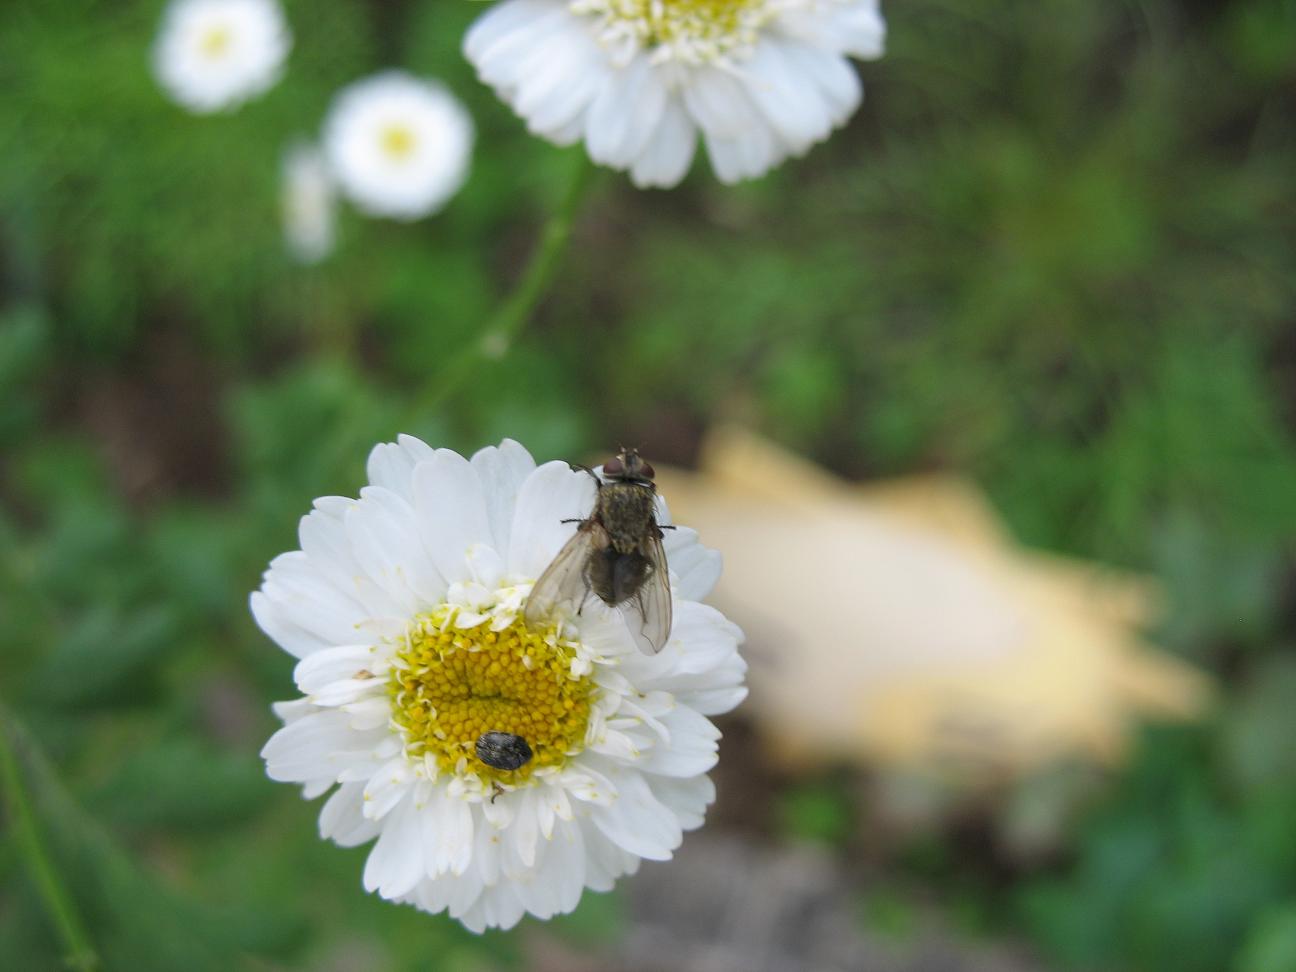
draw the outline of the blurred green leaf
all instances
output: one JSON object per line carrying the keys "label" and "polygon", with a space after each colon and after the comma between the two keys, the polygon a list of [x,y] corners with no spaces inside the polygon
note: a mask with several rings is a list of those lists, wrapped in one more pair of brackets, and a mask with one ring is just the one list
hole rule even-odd
{"label": "blurred green leaf", "polygon": [[854,813],[848,796],[839,786],[829,783],[797,785],[780,795],[778,815],[782,830],[790,837],[840,847],[852,834]]}
{"label": "blurred green leaf", "polygon": [[870,931],[885,939],[903,943],[912,941],[918,928],[918,917],[914,904],[900,895],[881,890],[866,896],[863,903],[864,921]]}
{"label": "blurred green leaf", "polygon": [[1234,967],[1235,972],[1293,972],[1296,968],[1296,903],[1288,903],[1268,910],[1255,924]]}
{"label": "blurred green leaf", "polygon": [[129,756],[94,800],[97,808],[120,825],[181,831],[192,830],[202,833],[204,829],[237,823],[256,810],[271,790],[262,766],[251,754],[235,755],[224,753],[193,740],[180,738],[165,741]]}
{"label": "blurred green leaf", "polygon": [[126,616],[107,606],[96,606],[66,630],[29,679],[29,692],[33,697],[62,706],[81,706],[106,703],[124,698],[139,700],[139,686],[133,683],[156,672],[155,662],[175,645],[180,631],[174,612],[169,607],[160,606]]}

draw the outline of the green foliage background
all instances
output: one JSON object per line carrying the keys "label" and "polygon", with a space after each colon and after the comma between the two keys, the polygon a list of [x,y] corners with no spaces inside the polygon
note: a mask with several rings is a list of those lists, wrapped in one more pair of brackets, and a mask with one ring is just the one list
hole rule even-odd
{"label": "green foliage background", "polygon": [[[1172,595],[1160,642],[1217,672],[1226,688],[1217,714],[1203,727],[1149,732],[1132,767],[1079,818],[1062,858],[1011,875],[947,842],[890,860],[888,873],[987,936],[1024,938],[1059,968],[1196,972],[1288,972],[1296,968],[1296,627],[1291,550],[1296,524],[1296,9],[1292,0],[894,0],[887,59],[863,67],[869,102],[844,134],[758,183],[725,189],[700,165],[679,191],[646,194],[605,173],[584,206],[563,276],[515,348],[412,423],[407,405],[473,337],[518,273],[578,157],[537,141],[472,77],[458,44],[478,5],[450,0],[294,0],[285,4],[297,39],[285,80],[237,114],[195,119],[165,100],[148,73],[148,49],[162,6],[154,0],[12,0],[0,9],[0,688],[11,760],[0,859],[0,968],[58,969],[63,948],[24,861],[18,778],[74,910],[107,969],[299,968],[470,969],[520,958],[515,936],[482,936],[363,895],[358,884],[364,850],[342,851],[315,838],[315,808],[265,779],[256,751],[274,727],[266,703],[289,693],[291,664],[252,625],[245,599],[271,555],[295,545],[295,522],[314,495],[356,492],[368,447],[402,429],[466,451],[509,434],[543,457],[582,455],[623,439],[686,463],[708,422],[738,417],[851,477],[941,468],[968,472],[987,488],[1025,542],[1157,572]],[[292,138],[314,134],[337,87],[389,64],[441,77],[470,105],[481,139],[470,183],[441,215],[407,226],[344,215],[339,252],[316,269],[294,267],[282,248],[277,203],[280,155]],[[843,846],[857,842],[832,795],[816,790],[784,799],[769,836],[810,829]],[[594,897],[561,927],[579,937],[615,925],[616,899]]]}

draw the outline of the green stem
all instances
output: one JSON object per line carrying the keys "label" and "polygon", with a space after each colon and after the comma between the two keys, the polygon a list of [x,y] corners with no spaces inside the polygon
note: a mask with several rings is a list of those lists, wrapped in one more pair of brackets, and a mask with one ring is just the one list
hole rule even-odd
{"label": "green stem", "polygon": [[558,207],[545,224],[539,242],[521,279],[513,291],[486,322],[478,337],[448,360],[423,386],[407,416],[406,422],[416,422],[440,405],[460,388],[472,375],[476,366],[503,358],[514,343],[554,281],[571,237],[574,222],[589,183],[593,168],[582,151],[577,157],[570,180]]}
{"label": "green stem", "polygon": [[23,779],[17,754],[23,742],[23,734],[7,711],[0,706],[0,781],[3,785],[16,842],[28,870],[67,953],[65,960],[67,967],[78,972],[93,972],[99,968],[99,961],[69,893],[63,884],[44,845]]}

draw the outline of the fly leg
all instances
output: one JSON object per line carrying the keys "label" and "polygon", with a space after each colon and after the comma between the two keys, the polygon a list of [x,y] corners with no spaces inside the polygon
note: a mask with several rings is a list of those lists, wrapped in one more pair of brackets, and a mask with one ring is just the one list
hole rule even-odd
{"label": "fly leg", "polygon": [[602,480],[592,468],[582,464],[568,461],[569,468],[573,471],[583,471],[590,475],[596,483],[596,488],[601,489],[604,484]]}

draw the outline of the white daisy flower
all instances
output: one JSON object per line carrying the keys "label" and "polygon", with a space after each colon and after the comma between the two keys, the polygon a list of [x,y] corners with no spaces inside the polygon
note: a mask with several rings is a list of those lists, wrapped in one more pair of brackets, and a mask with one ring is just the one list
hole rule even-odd
{"label": "white daisy flower", "polygon": [[[739,629],[701,602],[720,575],[720,557],[683,526],[666,533],[675,619],[670,639],[658,656],[639,652],[619,611],[591,597],[579,615],[529,627],[523,613],[531,586],[577,527],[567,520],[589,514],[595,498],[591,478],[557,461],[537,467],[526,450],[512,440],[478,452],[470,460],[404,436],[374,449],[361,498],[322,497],[300,524],[301,549],[275,558],[250,606],[261,628],[297,659],[295,680],[304,697],[275,706],[285,724],[262,750],[271,778],[301,784],[308,799],[333,791],[320,813],[321,836],[348,847],[376,839],[362,874],[366,889],[434,913],[446,911],[473,930],[514,925],[526,912],[544,918],[574,909],[585,887],[603,891],[646,859],[669,859],[687,831],[700,826],[715,789],[705,773],[716,763],[718,731],[706,717],[730,710],[746,696]],[[533,756],[518,769],[500,770],[476,757],[477,740],[490,731],[525,739]]]}
{"label": "white daisy flower", "polygon": [[861,84],[847,57],[876,58],[882,55],[885,29],[876,0],[503,0],[474,23],[465,40],[465,53],[483,79],[528,122],[531,131],[563,146],[583,139],[593,161],[629,173],[638,186],[672,187],[687,174],[700,133],[717,176],[727,183],[759,176],[789,156],[799,156],[847,120],[862,100]]}
{"label": "white daisy flower", "polygon": [[363,210],[373,215],[411,221],[437,211],[462,185],[467,176],[474,136],[473,122],[464,107],[443,85],[398,71],[388,71],[350,85],[336,96],[325,124],[324,148],[341,189]]}
{"label": "white daisy flower", "polygon": [[298,143],[290,148],[283,158],[281,201],[283,225],[286,245],[293,258],[304,264],[318,263],[332,252],[335,242],[335,190],[326,162],[321,152],[313,145]]}
{"label": "white daisy flower", "polygon": [[167,9],[153,51],[154,70],[158,80],[176,102],[194,113],[208,113],[235,107],[272,87],[278,80],[291,45],[291,34],[276,0],[174,0]]}

